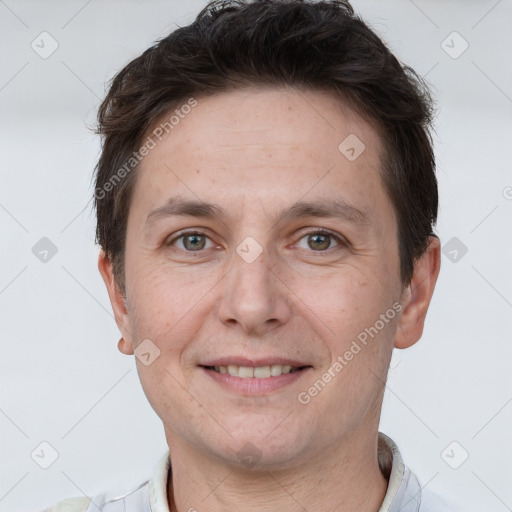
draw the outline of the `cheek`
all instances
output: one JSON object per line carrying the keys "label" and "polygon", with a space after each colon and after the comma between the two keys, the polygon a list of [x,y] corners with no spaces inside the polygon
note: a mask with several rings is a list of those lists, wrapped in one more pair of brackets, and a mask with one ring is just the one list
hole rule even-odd
{"label": "cheek", "polygon": [[326,334],[340,350],[363,330],[373,325],[385,311],[392,307],[393,301],[393,295],[390,291],[390,285],[383,276],[379,276],[377,272],[370,272],[348,267],[336,269],[331,275],[319,280],[305,280],[296,283],[299,292],[298,296],[302,298],[306,307],[312,311],[310,315]]}
{"label": "cheek", "polygon": [[130,316],[132,320],[132,327],[136,329],[142,334],[141,330],[146,330],[158,338],[171,329],[200,303],[209,287],[208,282],[189,269],[181,271],[154,261],[149,258],[141,258],[137,265],[132,267],[127,275],[127,283],[130,287],[127,291],[129,295]]}
{"label": "cheek", "polygon": [[162,383],[166,382],[171,388],[175,383],[168,372],[172,373],[181,383],[195,367],[193,359],[195,347],[194,341],[205,337],[204,328],[205,320],[212,315],[212,297],[209,291],[213,289],[219,277],[213,273],[192,271],[188,268],[179,269],[165,266],[147,261],[132,272],[131,298],[129,312],[132,334],[136,344],[146,339],[151,340],[158,348],[160,356],[150,367],[144,367],[137,361],[142,385],[160,396]]}

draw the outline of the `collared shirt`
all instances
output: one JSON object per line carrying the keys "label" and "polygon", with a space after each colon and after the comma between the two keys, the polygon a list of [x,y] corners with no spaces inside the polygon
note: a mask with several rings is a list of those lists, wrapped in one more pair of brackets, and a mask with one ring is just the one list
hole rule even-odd
{"label": "collared shirt", "polygon": [[[457,512],[438,496],[422,488],[416,476],[404,463],[398,448],[391,438],[379,432],[379,465],[383,474],[388,477],[388,488],[381,506],[378,512]],[[142,483],[135,488],[121,495],[106,493],[97,496],[91,500],[84,498],[65,500],[42,512],[169,512],[167,497],[167,486],[171,468],[168,450],[158,463],[152,478]],[[189,510],[195,510],[192,506]]]}

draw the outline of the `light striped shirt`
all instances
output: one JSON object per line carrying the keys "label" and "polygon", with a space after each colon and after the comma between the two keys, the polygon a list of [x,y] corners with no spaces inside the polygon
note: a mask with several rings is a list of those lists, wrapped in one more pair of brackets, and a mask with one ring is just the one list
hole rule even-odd
{"label": "light striped shirt", "polygon": [[[140,484],[126,493],[117,494],[111,492],[103,493],[91,499],[85,497],[65,500],[41,512],[169,512],[169,507],[167,499],[167,487],[171,464],[168,450],[157,464],[152,478]],[[384,474],[389,475],[387,491],[381,506],[377,512],[457,512],[438,496],[423,488],[415,474],[405,465],[398,448],[391,438],[379,432],[379,464]],[[192,506],[185,512],[194,512],[196,508]]]}

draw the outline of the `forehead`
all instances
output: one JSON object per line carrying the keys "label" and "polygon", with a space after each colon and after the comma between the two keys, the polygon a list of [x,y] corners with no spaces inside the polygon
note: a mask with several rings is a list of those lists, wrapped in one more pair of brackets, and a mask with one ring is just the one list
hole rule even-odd
{"label": "forehead", "polygon": [[[346,135],[359,136],[360,142],[364,142],[367,158],[380,153],[382,149],[380,139],[374,122],[367,122],[340,97],[331,92],[311,89],[302,90],[289,87],[251,87],[226,91],[195,99],[197,107],[185,109],[186,105],[185,101],[172,112],[164,114],[154,125],[163,127],[169,119],[173,118],[173,125],[164,130],[163,140],[179,137],[200,152],[213,146],[218,151],[225,149],[231,152],[233,149],[258,150],[258,145],[263,143],[273,147],[302,146],[308,149],[312,156],[324,155],[326,145],[337,151],[334,155],[339,156],[339,144]],[[178,116],[173,114],[182,111],[187,113]],[[317,144],[321,139],[324,144]]]}
{"label": "forehead", "polygon": [[196,98],[196,106],[182,110],[181,115],[174,115],[172,128],[157,140],[154,130],[165,125],[173,113],[168,113],[157,121],[148,133],[157,143],[140,164],[134,197],[147,203],[147,208],[155,208],[167,198],[178,193],[196,199],[210,200],[223,198],[230,202],[234,194],[244,196],[247,201],[255,194],[264,194],[276,208],[286,200],[295,202],[305,196],[313,200],[329,196],[334,199],[347,194],[364,209],[373,204],[383,193],[379,167],[382,144],[376,129],[330,92],[281,88],[249,88]]}

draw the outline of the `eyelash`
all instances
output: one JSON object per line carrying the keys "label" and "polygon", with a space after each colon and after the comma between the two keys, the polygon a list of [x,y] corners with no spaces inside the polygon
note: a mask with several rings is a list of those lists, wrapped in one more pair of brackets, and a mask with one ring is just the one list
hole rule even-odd
{"label": "eyelash", "polygon": [[[331,247],[325,250],[317,251],[312,250],[309,252],[320,253],[326,253],[337,247],[348,245],[343,239],[331,232],[327,230],[323,229],[319,229],[304,233],[300,238],[299,241],[306,237],[310,236],[321,235],[326,235],[330,237],[335,240],[338,244],[337,246]],[[170,241],[164,245],[171,246],[177,241],[188,236],[197,235],[204,236],[209,239],[208,235],[206,233],[196,230],[190,230],[181,233]],[[195,251],[191,251],[184,249],[178,249],[188,253],[199,253],[206,249]]]}

